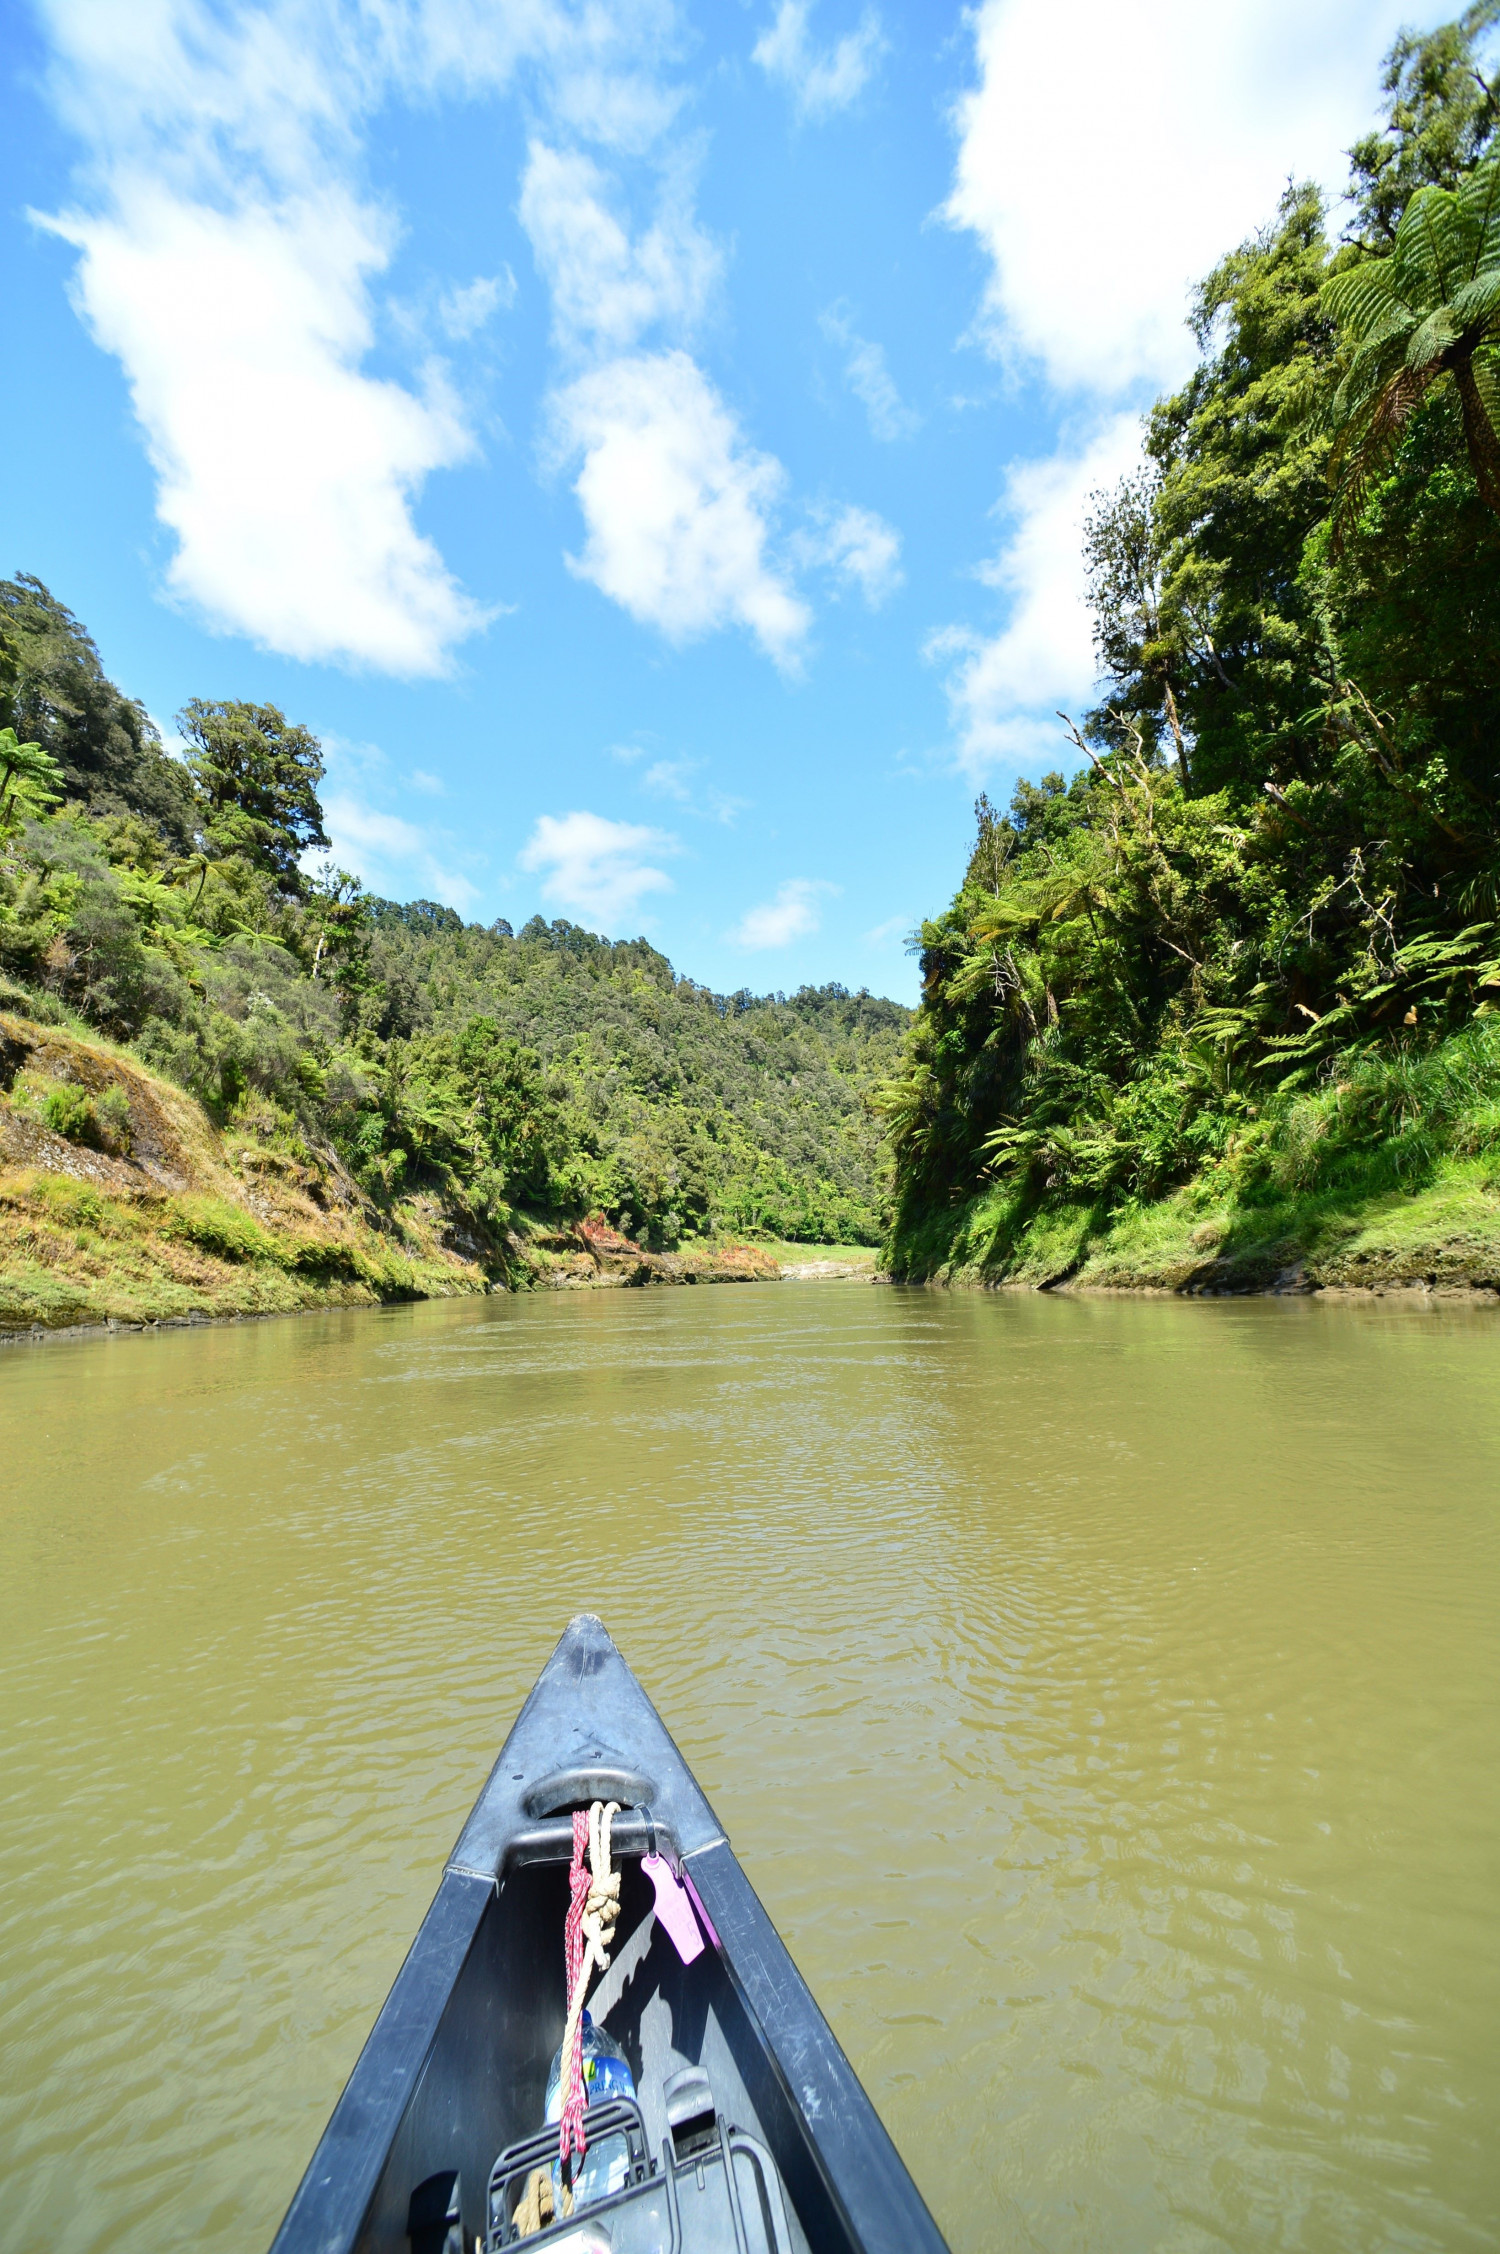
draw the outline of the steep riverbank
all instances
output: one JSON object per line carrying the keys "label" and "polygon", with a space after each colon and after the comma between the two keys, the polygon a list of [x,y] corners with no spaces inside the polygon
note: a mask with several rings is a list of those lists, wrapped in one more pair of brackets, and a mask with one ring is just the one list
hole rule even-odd
{"label": "steep riverbank", "polygon": [[1341,1290],[1500,1293],[1500,1180],[1493,1160],[1451,1158],[1439,1164],[1418,1190],[1384,1187],[1361,1197],[1323,1191],[1244,1202],[1203,1180],[1158,1201],[1109,1208],[1084,1202],[1028,1205],[1010,1190],[998,1186],[899,1239],[891,1265],[897,1280],[968,1286],[1161,1291],[1206,1296]]}
{"label": "steep riverbank", "polygon": [[221,1133],[192,1098],[115,1049],[67,1030],[0,1013],[0,1337],[118,1324],[175,1323],[528,1288],[590,1288],[777,1279],[783,1271],[779,1248],[718,1241],[658,1254],[643,1249],[597,1217],[564,1227],[516,1214],[500,1233],[435,1189],[417,1190],[383,1210],[370,1201],[332,1150],[252,1117]]}

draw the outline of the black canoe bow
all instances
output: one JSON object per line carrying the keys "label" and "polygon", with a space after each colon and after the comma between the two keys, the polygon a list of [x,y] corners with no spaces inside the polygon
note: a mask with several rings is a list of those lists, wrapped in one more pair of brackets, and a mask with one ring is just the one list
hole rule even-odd
{"label": "black canoe bow", "polygon": [[[562,2036],[565,2006],[562,1937],[574,1808],[598,1799],[621,1803],[612,1838],[622,1881],[620,1944],[589,2008],[625,2048],[637,2080],[642,2150],[670,2228],[660,2247],[719,2246],[716,2233],[696,2240],[686,2192],[704,2191],[703,2144],[684,2147],[670,2087],[710,2087],[729,2185],[724,2244],[747,2254],[785,2242],[795,2254],[947,2254],[944,2241],[858,2079],[799,1974],[669,1733],[599,1619],[583,1614],[571,1621],[526,1702],[448,1861],[439,1888],[276,2236],[271,2254],[459,2254],[496,2244],[495,2219],[507,2202],[489,2188],[498,2153],[541,2130],[547,2068]],[[638,1859],[652,1850],[667,1859],[696,1898],[710,1944],[686,1966],[653,1916],[653,1892]],[[526,2241],[539,2252],[657,2244],[604,2207]],[[762,2174],[778,2180],[755,2199]]]}

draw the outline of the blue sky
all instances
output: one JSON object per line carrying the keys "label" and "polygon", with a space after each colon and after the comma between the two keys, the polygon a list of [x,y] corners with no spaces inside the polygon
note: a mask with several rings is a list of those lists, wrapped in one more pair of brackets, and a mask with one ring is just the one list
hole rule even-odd
{"label": "blue sky", "polygon": [[9,90],[3,570],[36,572],[94,633],[110,673],[164,725],[190,695],[272,700],[323,738],[336,857],[384,893],[445,899],[475,918],[565,915],[618,937],[644,930],[682,970],[723,989],[840,980],[913,999],[906,933],[948,899],[963,865],[974,793],[1065,761],[1054,709],[1087,703],[1093,674],[1077,556],[1085,496],[1130,466],[1143,407],[1190,364],[1183,314],[1192,280],[1269,216],[1289,173],[1342,184],[1341,151],[1375,114],[1380,57],[1408,10],[1376,0],[985,0],[976,8],[821,0],[281,0],[217,7],[200,0],[5,0]]}

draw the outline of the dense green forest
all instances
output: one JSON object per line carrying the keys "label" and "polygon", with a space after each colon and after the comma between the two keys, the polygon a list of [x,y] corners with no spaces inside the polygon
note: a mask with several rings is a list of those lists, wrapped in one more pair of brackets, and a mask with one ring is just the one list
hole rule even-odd
{"label": "dense green forest", "polygon": [[1087,1268],[1090,1251],[1171,1196],[1211,1251],[1268,1242],[1273,1266],[1322,1215],[1460,1179],[1492,1193],[1500,1094],[1500,153],[1490,51],[1500,0],[1485,0],[1452,26],[1398,42],[1387,63],[1385,122],[1352,149],[1347,203],[1332,216],[1315,186],[1290,184],[1265,231],[1227,254],[1198,290],[1192,325],[1201,354],[1190,382],[1149,414],[1139,472],[1093,502],[1084,545],[1104,701],[1059,737],[1068,768],[1019,785],[1004,813],[980,798],[975,845],[956,899],[922,930],[923,1001],[903,1072],[884,1093],[897,1169],[896,1272],[1061,1275]]}
{"label": "dense green forest", "polygon": [[[871,1088],[896,1070],[909,1011],[836,985],[785,995],[716,994],[683,977],[644,938],[614,944],[564,921],[478,927],[442,905],[379,900],[316,855],[327,846],[317,792],[324,771],[317,741],[271,706],[193,700],[181,717],[187,760],[167,756],[147,715],[107,678],[88,633],[37,579],[0,582],[0,1008],[95,1030],[196,1096],[214,1120],[286,1150],[332,1148],[379,1211],[424,1187],[494,1232],[519,1213],[568,1218],[598,1211],[654,1251],[722,1233],[873,1245],[889,1219]],[[50,1125],[107,1147],[111,1129],[99,1106],[54,1090]]]}

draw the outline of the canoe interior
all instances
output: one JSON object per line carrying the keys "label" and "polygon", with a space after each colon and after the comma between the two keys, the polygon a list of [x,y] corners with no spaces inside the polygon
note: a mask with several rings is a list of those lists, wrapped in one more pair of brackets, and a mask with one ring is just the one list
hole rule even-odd
{"label": "canoe interior", "polygon": [[[589,2009],[627,2053],[650,2151],[670,2192],[664,2082],[689,2067],[706,2074],[718,2122],[766,2148],[788,2208],[782,2254],[947,2254],[944,2242],[868,2098],[745,1876],[716,1817],[644,1691],[596,1616],[572,1620],[519,1715],[447,1864],[434,1900],[282,2222],[271,2254],[470,2254],[488,2226],[488,2177],[501,2150],[543,2129],[546,2080],[565,2017],[564,1929],[575,1810],[599,1799],[620,1804],[612,1841],[623,1890],[612,1964],[590,1994]],[[701,1912],[708,1945],[686,1967],[655,1915],[655,1892],[640,1858],[654,1851],[687,1883]],[[687,2227],[720,2197],[694,2159],[696,2192],[681,2204],[682,2254],[761,2253],[747,2214],[742,2243]],[[775,2185],[761,2197],[761,2245],[775,2226]],[[760,2161],[748,2153],[729,2168],[759,2183]],[[448,2231],[443,2220],[455,2174],[461,2212]],[[680,2116],[682,2166],[694,2134]]]}
{"label": "canoe interior", "polygon": [[[568,1902],[567,1870],[557,1864],[525,1866],[511,1873],[485,1910],[442,2017],[421,2078],[402,2116],[357,2245],[360,2254],[407,2254],[411,2193],[430,2177],[454,2169],[459,2175],[465,2250],[486,2226],[485,2199],[490,2170],[499,2150],[542,2126],[546,2077],[564,2028],[563,1924]],[[795,2250],[852,2247],[759,2036],[717,1951],[709,1947],[688,1967],[653,1918],[653,1889],[634,1858],[622,1864],[620,1936],[610,1970],[591,1992],[589,2009],[626,2051],[653,2153],[658,2159],[669,2132],[661,2085],[678,2068],[696,2064],[706,2071],[720,2113],[766,2145],[777,2162],[787,2196],[789,2230]]]}

